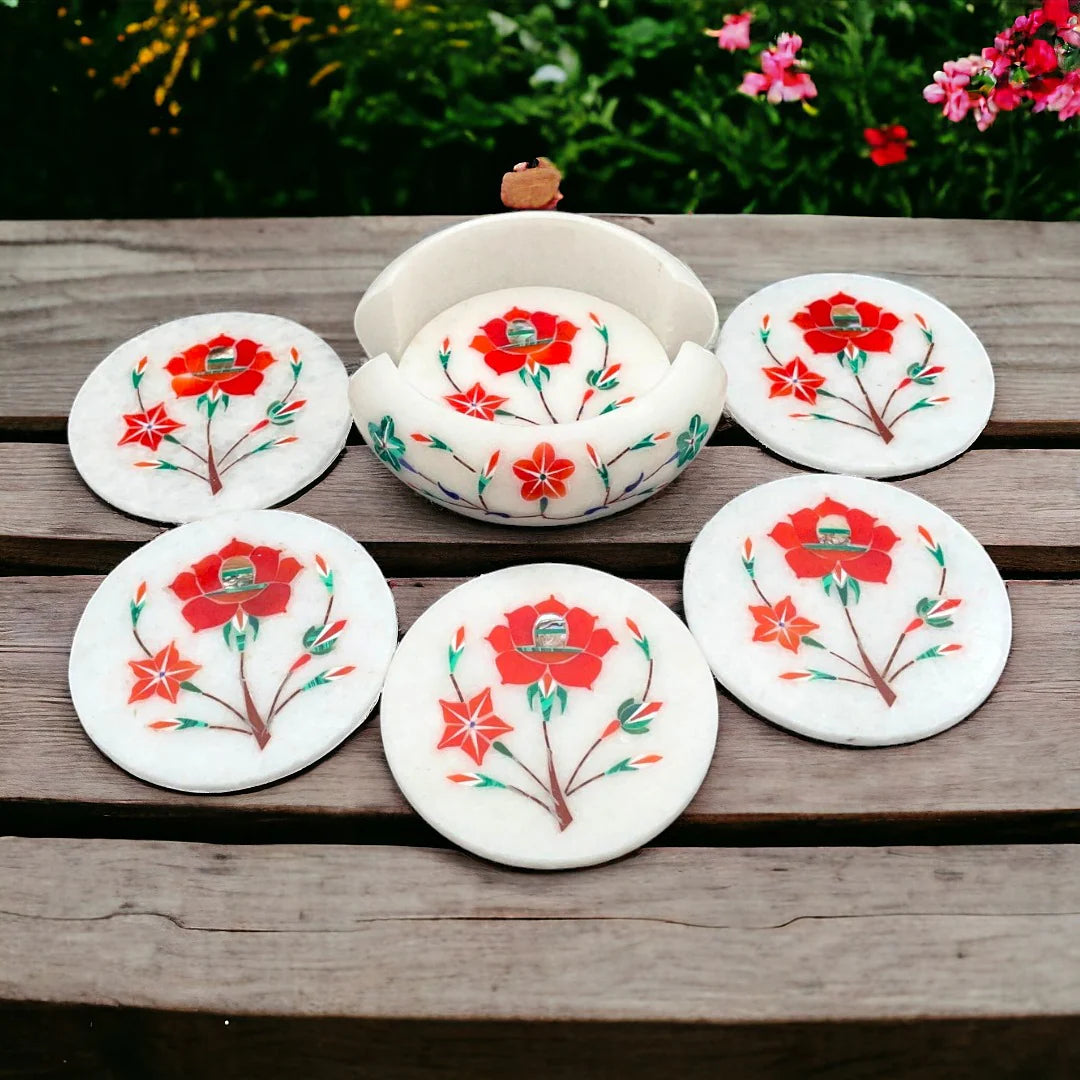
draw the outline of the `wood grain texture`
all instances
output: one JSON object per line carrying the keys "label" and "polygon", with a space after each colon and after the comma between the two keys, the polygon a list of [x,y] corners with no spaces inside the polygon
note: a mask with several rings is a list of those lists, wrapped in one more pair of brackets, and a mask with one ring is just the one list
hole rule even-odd
{"label": "wood grain texture", "polygon": [[[116,345],[153,324],[204,310],[264,310],[299,320],[330,341],[351,368],[362,356],[350,326],[353,309],[364,289],[391,259],[420,238],[457,218],[373,218],[38,222],[0,223],[0,367],[5,391],[0,408],[0,427],[59,432],[77,388],[90,369]],[[722,318],[755,289],[801,270],[866,272],[886,275],[929,292],[958,312],[982,339],[996,368],[997,399],[988,431],[997,435],[1075,435],[1080,432],[1080,381],[1076,377],[1075,343],[1080,333],[1080,285],[1073,270],[1080,223],[912,220],[795,216],[673,216],[613,218],[663,245],[692,266],[716,298]]]}
{"label": "wood grain texture", "polygon": [[[912,833],[933,836],[942,824],[963,825],[989,839],[1008,829],[1022,836],[1026,818],[1038,815],[1035,825],[1080,820],[1080,670],[1074,646],[1080,634],[1080,582],[1009,582],[1014,618],[1013,650],[1001,682],[987,702],[968,720],[935,738],[909,746],[872,750],[849,749],[804,741],[757,718],[723,695],[720,700],[720,730],[713,767],[673,834],[704,844],[723,844],[730,829],[799,826],[806,841],[831,825],[859,826],[868,837],[884,823],[905,822]],[[66,652],[82,608],[101,579],[93,577],[0,578],[0,807],[43,830],[58,812],[77,814],[88,829],[122,815],[127,825],[112,827],[138,836],[166,818],[200,836],[249,829],[262,840],[282,835],[318,841],[331,834],[368,843],[392,835],[429,842],[435,835],[416,819],[393,783],[383,756],[375,717],[333,754],[308,772],[258,791],[228,796],[195,796],[163,791],[132,778],[103,757],[82,733],[67,693]],[[402,631],[459,580],[392,579]],[[673,581],[640,582],[678,612],[681,588]]]}
{"label": "wood grain texture", "polygon": [[1080,1006],[1080,847],[1047,845],[933,848],[646,850],[601,870],[537,876],[481,863],[461,853],[412,848],[274,845],[238,848],[145,841],[0,839],[0,1000],[249,1014],[445,1020],[507,1019],[730,1023],[1079,1016]]}
{"label": "wood grain texture", "polygon": [[[679,576],[690,544],[705,523],[726,501],[756,485],[798,472],[755,447],[707,447],[679,479],[632,511],[587,524],[539,529],[516,528],[469,520],[431,504],[405,487],[364,447],[349,447],[322,481],[284,506],[336,525],[363,542],[386,574],[474,574],[502,566],[544,560],[579,562],[616,573],[644,576]],[[944,468],[899,483],[959,519],[988,549],[1004,573],[1080,571],[1080,450],[988,450],[972,452]],[[65,446],[34,443],[0,443],[0,474],[6,478],[0,496],[0,563],[84,570],[104,570],[164,529],[119,513],[92,494],[79,478]]]}

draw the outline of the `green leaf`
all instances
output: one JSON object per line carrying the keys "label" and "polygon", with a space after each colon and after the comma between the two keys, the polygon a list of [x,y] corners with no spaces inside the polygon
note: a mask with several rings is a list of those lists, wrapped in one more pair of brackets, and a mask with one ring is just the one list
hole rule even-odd
{"label": "green leaf", "polygon": [[566,689],[560,685],[556,688],[556,697],[559,703],[561,713],[565,713],[568,701],[568,695]]}
{"label": "green leaf", "polygon": [[194,728],[205,728],[209,726],[206,722],[186,717],[177,717],[178,726],[176,730],[184,730]]}
{"label": "green leaf", "polygon": [[132,626],[134,627],[137,623],[145,604],[137,604],[133,601],[129,602]]}
{"label": "green leaf", "polygon": [[815,639],[805,634],[801,639],[802,643],[810,647],[820,649],[825,649],[824,645]]}
{"label": "green leaf", "polygon": [[500,741],[496,741],[491,744],[493,749],[505,756],[513,758],[512,752]]}
{"label": "green leaf", "polygon": [[304,634],[302,639],[305,649],[313,655],[324,655],[330,652],[336,647],[337,639],[335,638],[313,647],[313,643],[325,630],[327,626],[311,626]]}
{"label": "green leaf", "polygon": [[811,681],[836,681],[837,677],[829,673],[814,669],[807,669],[811,675]]}
{"label": "green leaf", "polygon": [[622,724],[622,729],[626,734],[637,735],[648,733],[650,724],[652,717],[641,720]]}
{"label": "green leaf", "polygon": [[634,771],[629,768],[630,757],[622,760],[609,768],[605,771],[605,775],[612,775],[622,771]]}
{"label": "green leaf", "polygon": [[180,684],[180,688],[187,691],[198,694],[202,694],[201,690],[195,683],[188,681],[182,681]]}
{"label": "green leaf", "polygon": [[617,717],[620,722],[624,722],[643,704],[633,698],[628,698],[617,708]]}

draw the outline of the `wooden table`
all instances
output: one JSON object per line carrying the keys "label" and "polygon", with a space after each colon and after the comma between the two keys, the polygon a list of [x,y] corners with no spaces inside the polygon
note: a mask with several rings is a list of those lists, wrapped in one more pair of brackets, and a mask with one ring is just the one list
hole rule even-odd
{"label": "wooden table", "polygon": [[[66,652],[80,611],[105,572],[161,529],[114,512],[81,485],[64,444],[65,415],[81,379],[111,347],[149,325],[201,310],[263,310],[295,318],[327,338],[353,368],[361,357],[350,327],[355,300],[386,261],[444,220],[384,219],[9,223],[0,226],[0,470],[0,833],[0,955],[0,1076],[157,1077],[485,1076],[847,1076],[1076,1075],[1080,1064],[1080,558],[1080,288],[1077,277],[1080,224],[798,218],[638,217],[619,220],[685,258],[713,291],[723,316],[756,287],[805,269],[880,272],[934,293],[974,326],[995,361],[999,396],[987,434],[955,464],[904,482],[970,527],[1008,577],[1015,622],[1014,649],[1000,686],[973,718],[924,744],[859,752],[807,742],[765,724],[722,695],[720,736],[710,776],[684,816],[651,847],[606,868],[545,875],[501,870],[448,847],[411,812],[391,782],[373,718],[330,758],[296,778],[247,794],[202,798],[154,789],[116,769],[84,738],[67,695]],[[535,559],[573,560],[634,578],[679,610],[681,565],[694,534],[722,503],[749,487],[795,471],[728,427],[683,478],[636,510],[591,525],[532,532],[469,522],[413,497],[360,445],[350,445],[327,477],[289,505],[342,527],[365,544],[392,582],[403,627],[465,575]]]}

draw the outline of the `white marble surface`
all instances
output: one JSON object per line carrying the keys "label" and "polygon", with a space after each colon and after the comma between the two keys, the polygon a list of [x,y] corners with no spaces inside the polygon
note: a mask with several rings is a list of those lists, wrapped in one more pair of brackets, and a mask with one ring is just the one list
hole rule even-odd
{"label": "white marble surface", "polygon": [[605,408],[628,402],[652,389],[669,370],[670,362],[658,339],[642,321],[611,302],[580,292],[551,286],[528,286],[485,293],[461,302],[436,316],[414,336],[398,363],[407,380],[429,398],[456,412],[515,425],[565,423],[601,414]]}
{"label": "white marble surface", "polygon": [[304,515],[268,510],[226,514],[171,530],[138,550],[111,572],[87,604],[73,640],[69,669],[71,696],[87,735],[108,757],[135,776],[161,786],[191,792],[226,792],[254,787],[295,773],[326,755],[359,726],[374,707],[396,643],[397,623],[392,594],[373,560],[351,536]]}
{"label": "white marble surface", "polygon": [[[534,212],[477,218],[430,235],[395,259],[372,283],[357,307],[353,324],[370,358],[349,381],[349,400],[358,429],[377,457],[403,482],[427,498],[467,516],[507,524],[538,526],[590,521],[632,506],[670,482],[691,462],[720,417],[726,385],[723,367],[711,349],[717,325],[715,302],[689,268],[655,244],[619,226],[578,215]],[[457,339],[440,350],[447,331],[434,319],[464,303],[470,325],[488,314],[472,301],[496,292],[507,297],[565,295],[564,289],[600,299],[611,319],[611,360],[624,364],[639,393],[612,386],[586,400],[580,377],[564,379],[566,365],[547,363],[548,372],[497,373],[491,351],[470,357],[476,326],[464,326],[458,333],[469,336],[464,358]],[[446,401],[448,381],[438,351],[448,355],[447,369],[465,394],[480,386],[485,399],[505,397],[525,421],[495,415],[496,404],[461,412]],[[616,319],[617,308],[647,328],[640,361],[622,352],[622,336],[639,324]],[[591,343],[594,357],[603,360],[602,338],[586,309],[571,343]],[[510,321],[514,337],[530,338],[537,326],[524,306]],[[463,359],[485,375],[482,383],[457,372]],[[405,353],[421,333],[424,353]],[[513,368],[517,359],[504,357],[496,366]],[[551,332],[551,320],[543,319],[542,334]]]}
{"label": "white marble surface", "polygon": [[212,313],[183,318],[152,328],[116,348],[89,375],[73,403],[68,426],[69,443],[76,468],[94,492],[120,510],[155,521],[184,522],[227,511],[262,508],[279,503],[318,478],[342,451],[349,429],[346,371],[329,344],[296,322],[272,315],[243,313]]}
{"label": "white marble surface", "polygon": [[913,474],[945,463],[967,449],[985,428],[994,402],[994,375],[984,347],[961,318],[934,298],[900,283],[866,275],[832,273],[807,275],[778,282],[754,294],[737,307],[724,324],[717,349],[729,377],[727,408],[733,418],[766,446],[784,458],[826,471],[880,478]]}
{"label": "white marble surface", "polygon": [[692,798],[710,766],[717,732],[716,694],[707,664],[683,623],[659,601],[636,586],[597,571],[574,565],[538,564],[501,570],[469,581],[436,602],[415,623],[402,642],[386,679],[380,725],[389,767],[409,802],[431,825],[454,842],[483,857],[516,866],[549,869],[584,866],[616,858],[647,842],[674,820]]}
{"label": "white marble surface", "polygon": [[798,475],[761,486],[732,499],[708,522],[693,545],[684,572],[684,602],[687,620],[720,683],[756,713],[799,734],[848,746],[882,746],[910,742],[942,732],[970,715],[992,691],[1005,665],[1011,643],[1011,611],[1005,586],[985,550],[965,528],[938,508],[901,488],[865,479],[833,475]]}

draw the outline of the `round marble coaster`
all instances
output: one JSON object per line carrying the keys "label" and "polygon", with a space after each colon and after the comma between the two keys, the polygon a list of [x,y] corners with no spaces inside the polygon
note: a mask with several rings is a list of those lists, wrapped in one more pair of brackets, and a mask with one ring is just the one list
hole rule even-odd
{"label": "round marble coaster", "polygon": [[754,294],[734,310],[722,329],[717,350],[729,378],[728,407],[733,418],[769,449],[792,461],[823,470],[873,477],[903,476],[938,466],[966,450],[984,429],[994,401],[994,376],[988,356],[974,333],[955,313],[925,293],[886,279],[853,274],[813,274],[781,281]]}
{"label": "round marble coaster", "polygon": [[937,734],[962,720],[987,698],[1003,670],[1011,642],[1011,612],[1005,586],[986,552],[968,531],[934,505],[893,485],[838,475],[799,475],[757,487],[730,501],[708,522],[693,545],[685,568],[684,599],[687,620],[720,683],[759,715],[801,734],[824,741],[863,746],[903,744]]}
{"label": "round marble coaster", "polygon": [[587,419],[622,406],[654,387],[670,369],[670,361],[660,341],[640,319],[612,303],[581,292],[550,286],[531,286],[488,292],[458,303],[431,320],[412,340],[400,358],[399,369],[422,394],[464,415],[520,426],[545,425]]}
{"label": "round marble coaster", "polygon": [[326,342],[296,322],[266,314],[214,313],[180,319],[150,329],[117,348],[94,369],[75,398],[68,425],[69,443],[77,470],[95,493],[124,512],[162,522],[186,522],[224,511],[262,508],[282,501],[316,479],[331,464],[344,446],[351,421],[347,399],[347,374],[339,358]]}
{"label": "round marble coaster", "polygon": [[708,666],[685,626],[658,600],[634,585],[597,571],[574,565],[537,564],[496,571],[456,588],[429,608],[406,634],[388,674],[381,711],[382,741],[393,776],[410,803],[433,827],[459,845],[485,858],[521,867],[552,869],[589,865],[613,859],[647,842],[674,820],[694,796],[710,764],[717,732],[717,702]]}
{"label": "round marble coaster", "polygon": [[359,726],[373,708],[396,643],[397,627],[393,597],[376,564],[361,546],[343,532],[312,518],[282,511],[251,511],[221,515],[170,531],[135,552],[109,574],[88,603],[74,636],[68,678],[74,705],[87,734],[103,753],[135,776],[161,786],[191,792],[226,792],[254,787],[295,773],[326,755]]}

